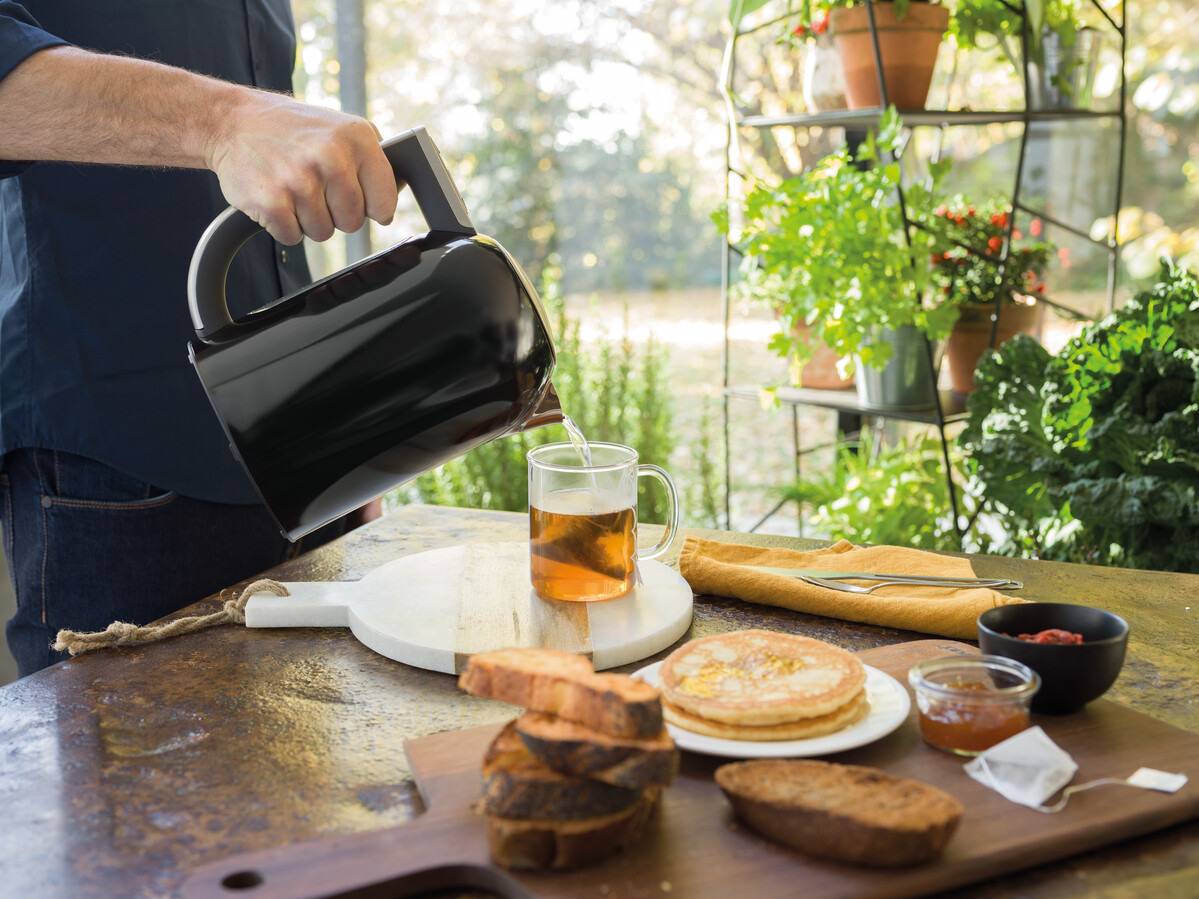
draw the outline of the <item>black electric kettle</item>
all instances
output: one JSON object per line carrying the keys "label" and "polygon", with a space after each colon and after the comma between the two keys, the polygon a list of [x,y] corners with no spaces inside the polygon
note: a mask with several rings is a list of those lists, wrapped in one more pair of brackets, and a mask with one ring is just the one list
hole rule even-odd
{"label": "black electric kettle", "polygon": [[430,229],[235,321],[230,318],[224,283],[235,252],[262,227],[233,207],[218,216],[201,237],[191,263],[188,286],[190,308],[197,340],[189,345],[190,357],[235,453],[286,536],[292,541],[452,458],[493,438],[564,420],[550,378],[556,359],[543,307],[527,276],[496,241],[477,233],[432,139],[421,126],[383,143],[400,187],[408,184]]}

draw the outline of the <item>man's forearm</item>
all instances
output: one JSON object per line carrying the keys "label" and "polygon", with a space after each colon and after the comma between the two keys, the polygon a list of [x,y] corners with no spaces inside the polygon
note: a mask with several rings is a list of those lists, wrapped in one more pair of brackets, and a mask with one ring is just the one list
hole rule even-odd
{"label": "man's forearm", "polygon": [[60,45],[33,53],[0,81],[0,159],[202,168],[215,171],[226,199],[287,244],[297,243],[303,235],[326,240],[335,230],[357,231],[368,217],[383,223],[390,221],[396,205],[396,180],[379,144],[380,135],[368,120],[297,101],[288,95],[237,85],[141,59],[96,54]]}
{"label": "man's forearm", "polygon": [[0,139],[0,158],[11,160],[41,160],[200,168],[209,167],[211,150],[225,118],[239,101],[243,88],[190,72],[139,59],[98,54],[65,45],[36,52],[0,81],[0,118],[5,124]]}

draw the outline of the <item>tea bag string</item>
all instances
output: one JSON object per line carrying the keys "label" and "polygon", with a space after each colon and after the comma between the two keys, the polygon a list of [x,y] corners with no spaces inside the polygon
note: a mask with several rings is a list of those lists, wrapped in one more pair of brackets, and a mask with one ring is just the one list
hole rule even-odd
{"label": "tea bag string", "polygon": [[52,647],[56,651],[68,651],[72,657],[83,652],[120,645],[152,642],[228,623],[245,623],[245,606],[250,596],[264,591],[279,596],[287,596],[291,593],[279,582],[264,578],[251,583],[235,598],[225,600],[220,610],[210,614],[178,618],[160,625],[141,626],[116,620],[101,632],[81,633],[66,629],[60,630]]}
{"label": "tea bag string", "polygon": [[1070,798],[1073,794],[1101,786],[1110,785],[1136,786],[1126,778],[1102,778],[1065,788],[1059,800],[1053,804],[1030,806],[1036,810],[1045,813],[1057,813],[1062,811],[1066,806]]}

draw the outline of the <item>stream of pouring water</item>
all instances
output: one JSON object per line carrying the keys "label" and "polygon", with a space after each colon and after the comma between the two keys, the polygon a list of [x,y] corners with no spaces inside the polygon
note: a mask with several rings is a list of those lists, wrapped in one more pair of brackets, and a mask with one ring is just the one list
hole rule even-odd
{"label": "stream of pouring water", "polygon": [[[591,449],[589,444],[579,427],[568,415],[564,415],[562,423],[566,430],[571,443],[584,466],[590,468],[593,464]],[[593,500],[598,504],[600,497],[598,483],[594,472],[588,472]],[[642,583],[641,571],[634,560],[633,571],[634,584],[638,585]]]}
{"label": "stream of pouring water", "polygon": [[[566,430],[570,441],[584,466],[591,467],[593,463],[589,444],[578,425],[568,416],[564,415],[562,423]],[[596,487],[594,475],[592,475],[593,488]]]}

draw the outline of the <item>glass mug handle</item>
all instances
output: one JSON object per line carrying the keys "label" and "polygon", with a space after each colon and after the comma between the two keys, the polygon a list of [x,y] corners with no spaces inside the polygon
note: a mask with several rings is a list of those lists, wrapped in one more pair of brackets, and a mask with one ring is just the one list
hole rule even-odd
{"label": "glass mug handle", "polygon": [[641,561],[653,559],[663,555],[675,538],[679,523],[679,507],[677,493],[673,480],[665,470],[655,465],[641,463],[637,470],[637,477],[647,476],[652,477],[661,482],[666,491],[667,499],[666,531],[661,541],[654,546],[644,550],[639,549],[634,554],[634,560]]}

